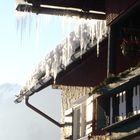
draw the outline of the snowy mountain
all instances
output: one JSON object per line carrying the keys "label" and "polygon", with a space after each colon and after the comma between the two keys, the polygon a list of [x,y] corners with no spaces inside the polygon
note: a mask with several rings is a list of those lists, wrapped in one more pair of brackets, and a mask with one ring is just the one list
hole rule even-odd
{"label": "snowy mountain", "polygon": [[21,86],[17,84],[6,83],[1,85],[0,86],[0,101],[1,103],[6,101],[10,99],[13,99],[15,95],[21,88]]}

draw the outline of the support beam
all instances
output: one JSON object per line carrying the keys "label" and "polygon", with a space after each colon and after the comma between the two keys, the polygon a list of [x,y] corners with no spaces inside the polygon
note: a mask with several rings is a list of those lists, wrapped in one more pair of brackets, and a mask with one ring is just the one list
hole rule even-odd
{"label": "support beam", "polygon": [[72,8],[81,9],[85,11],[93,10],[96,11],[105,12],[105,0],[70,0],[72,1],[66,0],[24,0],[28,3],[34,5],[39,5],[54,6],[59,7]]}
{"label": "support beam", "polygon": [[115,26],[111,26],[109,27],[108,40],[108,51],[107,66],[107,75],[109,78],[109,75],[114,74],[116,74],[116,68],[117,64],[116,60],[117,46],[116,47],[118,40],[117,41],[118,37],[118,34],[119,30],[118,25],[113,25]]}
{"label": "support beam", "polygon": [[66,9],[59,7],[61,8],[57,8],[53,7],[55,8],[45,7],[41,7],[39,6],[35,7],[31,5],[21,4],[19,4],[16,9],[18,11],[26,12],[30,12],[38,14],[47,14],[51,15],[66,16],[76,16],[81,18],[96,19],[101,19],[103,20],[107,17],[105,17],[106,15],[102,13],[91,12],[79,10],[70,9],[64,8]]}

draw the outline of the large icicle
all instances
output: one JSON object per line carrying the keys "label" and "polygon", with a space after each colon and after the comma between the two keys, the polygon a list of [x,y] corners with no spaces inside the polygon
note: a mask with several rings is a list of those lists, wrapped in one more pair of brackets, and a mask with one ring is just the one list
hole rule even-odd
{"label": "large icicle", "polygon": [[[23,37],[25,36],[26,38],[27,36],[26,40],[28,38],[29,40],[30,31],[31,21],[32,23],[31,12],[30,11],[26,12],[27,11],[20,12],[16,11],[15,15],[16,13],[17,25],[17,32],[19,32],[20,38],[20,42],[22,47],[22,42],[24,38]],[[16,0],[16,8],[18,4],[26,4],[28,3],[24,0]],[[24,34],[24,36],[23,36],[23,32]]]}

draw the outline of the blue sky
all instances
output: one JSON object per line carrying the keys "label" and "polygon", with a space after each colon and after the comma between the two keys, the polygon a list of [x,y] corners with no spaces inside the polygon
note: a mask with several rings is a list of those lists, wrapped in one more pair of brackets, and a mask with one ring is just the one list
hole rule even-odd
{"label": "blue sky", "polygon": [[[1,18],[0,27],[0,63],[1,67],[0,72],[0,84],[7,82],[17,83],[22,84],[24,84],[27,78],[30,74],[31,72],[42,58],[54,48],[55,48],[58,43],[60,43],[66,34],[66,33],[67,32],[62,29],[62,23],[59,17],[52,17],[50,22],[47,25],[47,22],[43,22],[48,19],[46,19],[40,23],[42,25],[37,27],[39,27],[39,33],[36,27],[36,21],[37,19],[35,15],[30,17],[32,17],[32,19],[31,26],[27,26],[23,28],[22,39],[21,38],[20,30],[17,30],[17,20],[15,12],[15,0],[11,0],[7,1],[3,0],[0,0],[0,20]],[[30,32],[29,30],[30,27]],[[39,36],[39,41],[38,39]]]}

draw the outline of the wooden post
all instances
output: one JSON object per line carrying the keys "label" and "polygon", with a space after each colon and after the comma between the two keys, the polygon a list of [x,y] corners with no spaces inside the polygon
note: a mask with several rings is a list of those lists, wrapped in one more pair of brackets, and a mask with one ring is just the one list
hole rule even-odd
{"label": "wooden post", "polygon": [[118,32],[119,34],[119,30],[118,25],[113,25],[109,27],[108,36],[108,51],[107,66],[107,77],[111,74],[115,74],[116,72],[116,64],[117,66],[116,61],[117,49],[117,45],[119,36]]}

